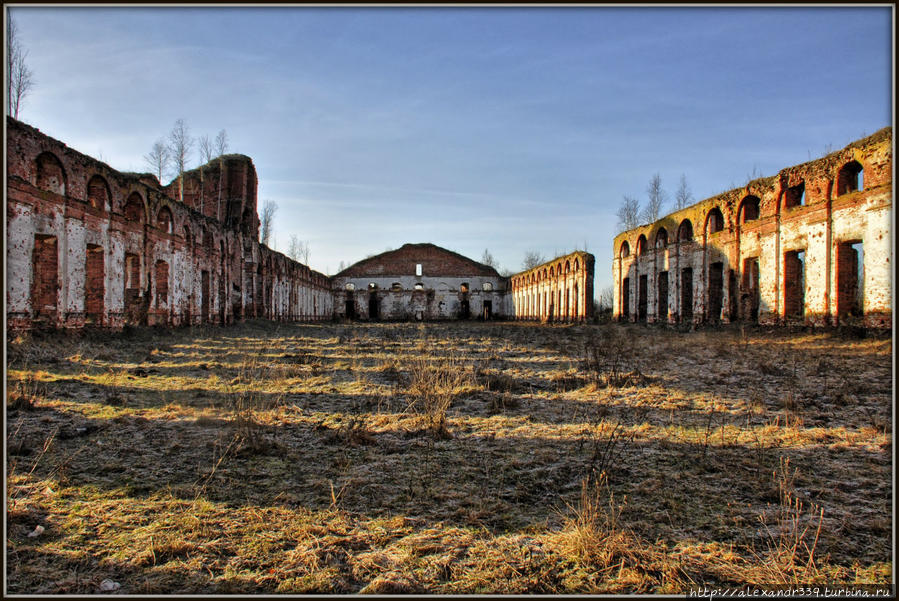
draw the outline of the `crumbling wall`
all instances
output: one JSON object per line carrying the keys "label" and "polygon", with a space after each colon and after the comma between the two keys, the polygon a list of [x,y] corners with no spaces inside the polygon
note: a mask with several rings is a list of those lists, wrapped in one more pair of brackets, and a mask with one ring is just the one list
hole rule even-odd
{"label": "crumbling wall", "polygon": [[[621,320],[672,323],[728,322],[742,320],[771,324],[800,323],[814,325],[862,324],[871,327],[891,326],[891,283],[892,128],[887,128],[820,159],[784,169],[774,176],[750,181],[745,187],[725,192],[615,237],[613,245],[614,315]],[[644,276],[648,282],[645,314],[640,311],[640,281]],[[657,285],[662,273],[667,274],[667,286]],[[667,302],[659,300],[658,291],[667,291]]]}
{"label": "crumbling wall", "polygon": [[[178,180],[162,187],[153,175],[121,173],[12,118],[7,118],[7,321],[9,328],[94,326],[220,324],[250,317],[299,320],[318,320],[332,317],[329,278],[259,244],[255,169],[249,157],[228,154],[184,175],[185,203],[179,202]],[[261,299],[256,287],[274,292]]]}
{"label": "crumbling wall", "polygon": [[593,314],[593,294],[594,258],[592,254],[582,251],[576,251],[514,275],[509,278],[512,295],[513,311],[516,319],[527,320],[572,322],[588,320]]}

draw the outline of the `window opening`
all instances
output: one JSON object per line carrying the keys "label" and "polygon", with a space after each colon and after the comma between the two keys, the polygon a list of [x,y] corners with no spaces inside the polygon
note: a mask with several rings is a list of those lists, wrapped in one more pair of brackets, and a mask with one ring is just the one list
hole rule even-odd
{"label": "window opening", "polygon": [[864,276],[863,243],[859,241],[848,241],[840,244],[838,248],[837,266],[838,294],[838,314],[842,316],[848,315],[855,316],[862,316],[864,304]]}
{"label": "window opening", "polygon": [[804,271],[805,263],[805,249],[786,252],[784,258],[784,316],[789,317],[802,317],[804,313],[805,275]]}

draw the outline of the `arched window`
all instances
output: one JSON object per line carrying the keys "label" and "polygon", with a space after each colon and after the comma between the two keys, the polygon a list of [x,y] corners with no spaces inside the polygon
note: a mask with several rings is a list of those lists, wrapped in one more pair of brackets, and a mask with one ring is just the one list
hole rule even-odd
{"label": "arched window", "polygon": [[111,194],[107,183],[105,179],[99,175],[95,175],[88,181],[87,192],[87,199],[89,204],[94,208],[100,210],[106,210],[110,207]]}
{"label": "arched window", "polygon": [[843,195],[854,191],[863,190],[863,166],[857,161],[853,160],[842,167],[838,173],[837,184],[837,195]]}
{"label": "arched window", "polygon": [[744,223],[750,221],[757,220],[760,215],[760,198],[751,195],[744,198],[741,203],[739,211],[739,222]]}
{"label": "arched window", "polygon": [[805,186],[804,181],[800,181],[799,183],[786,189],[784,193],[784,208],[789,208],[805,205]]}
{"label": "arched window", "polygon": [[375,283],[373,282],[368,284],[368,289],[371,290],[376,290],[378,289],[378,285]]}
{"label": "arched window", "polygon": [[693,229],[691,221],[688,219],[684,219],[681,223],[678,229],[678,242],[689,242],[693,240]]}
{"label": "arched window", "polygon": [[641,234],[637,242],[637,255],[642,256],[646,254],[647,250],[647,240],[645,235]]}
{"label": "arched window", "polygon": [[36,186],[40,189],[61,195],[65,195],[66,183],[66,175],[61,163],[56,156],[49,152],[45,152],[36,157]]}
{"label": "arched window", "polygon": [[565,266],[565,272],[566,274],[570,273],[571,269],[570,261],[566,261]]}
{"label": "arched window", "polygon": [[619,257],[623,259],[629,256],[630,252],[629,243],[625,240],[621,245],[619,252]]}
{"label": "arched window", "polygon": [[192,233],[189,227],[185,224],[184,231],[184,237],[185,243],[189,248],[192,247],[193,243]]}
{"label": "arched window", "polygon": [[706,230],[707,234],[713,234],[722,231],[724,228],[724,221],[723,216],[719,208],[715,207],[709,213],[706,220]]}
{"label": "arched window", "polygon": [[348,283],[345,285],[345,289],[348,291],[354,291],[355,289],[355,284],[353,283]]}
{"label": "arched window", "polygon": [[660,228],[657,233],[655,241],[655,249],[661,249],[665,248],[668,244],[668,236],[666,228]]}
{"label": "arched window", "polygon": [[391,289],[394,291],[400,291],[402,290],[402,286],[399,282],[395,282],[391,284]]}
{"label": "arched window", "polygon": [[484,282],[482,287],[484,291],[492,291],[493,289],[493,284],[490,282]]}
{"label": "arched window", "polygon": [[577,272],[579,271],[579,262],[576,258],[574,266],[574,271]]}
{"label": "arched window", "polygon": [[[166,233],[172,233],[172,225],[173,221],[171,212],[168,207],[163,206],[159,211],[157,217],[157,228]],[[187,228],[184,229],[188,232]]]}
{"label": "arched window", "polygon": [[144,223],[146,214],[142,197],[138,192],[133,192],[128,198],[123,208],[123,213],[127,221],[143,224]]}

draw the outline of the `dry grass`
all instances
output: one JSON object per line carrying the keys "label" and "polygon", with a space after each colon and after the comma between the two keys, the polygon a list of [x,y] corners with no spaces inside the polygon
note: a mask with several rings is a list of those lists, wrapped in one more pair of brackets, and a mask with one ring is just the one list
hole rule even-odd
{"label": "dry grass", "polygon": [[529,324],[454,324],[282,325],[252,321],[233,328],[130,332],[122,335],[24,336],[8,341],[7,410],[7,589],[9,593],[94,594],[109,579],[125,594],[328,593],[680,593],[697,584],[887,583],[891,577],[892,379],[890,340],[735,328],[686,333],[617,325],[546,327]]}

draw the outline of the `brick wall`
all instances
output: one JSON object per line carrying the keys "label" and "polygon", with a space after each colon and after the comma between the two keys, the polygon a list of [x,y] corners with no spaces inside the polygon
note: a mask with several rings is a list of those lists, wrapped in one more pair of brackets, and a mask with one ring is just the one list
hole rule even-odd
{"label": "brick wall", "polygon": [[[631,321],[641,319],[639,281],[645,276],[648,282],[646,321],[687,322],[749,320],[765,324],[802,323],[819,325],[840,324],[853,312],[844,310],[853,292],[845,282],[852,280],[851,253],[840,251],[842,244],[862,242],[864,250],[863,263],[857,270],[864,301],[854,317],[870,327],[891,327],[892,315],[892,271],[891,226],[892,196],[892,128],[886,128],[825,157],[781,170],[777,175],[752,180],[744,187],[723,193],[670,214],[653,223],[617,235],[613,243],[614,316]],[[634,251],[642,241],[655,240],[661,231],[668,233],[666,245],[640,253]],[[667,300],[659,299],[658,275],[668,272]],[[804,278],[799,282],[797,257],[787,253],[804,249]],[[657,309],[668,305],[667,320]],[[747,278],[747,266],[754,272]]]}
{"label": "brick wall", "polygon": [[[330,279],[257,243],[256,174],[250,158],[232,154],[185,175],[185,182],[202,186],[189,201],[200,209],[177,201],[177,184],[162,186],[152,174],[120,173],[17,120],[7,117],[7,325],[12,328],[42,326],[79,328],[86,324],[117,328],[127,323],[180,325],[229,322],[262,314],[240,274],[252,269],[260,283],[276,291],[264,313],[270,319],[331,319]],[[297,290],[292,303],[285,291],[292,286]],[[204,295],[202,271],[208,274],[208,289]],[[308,308],[299,304],[311,298]]]}

